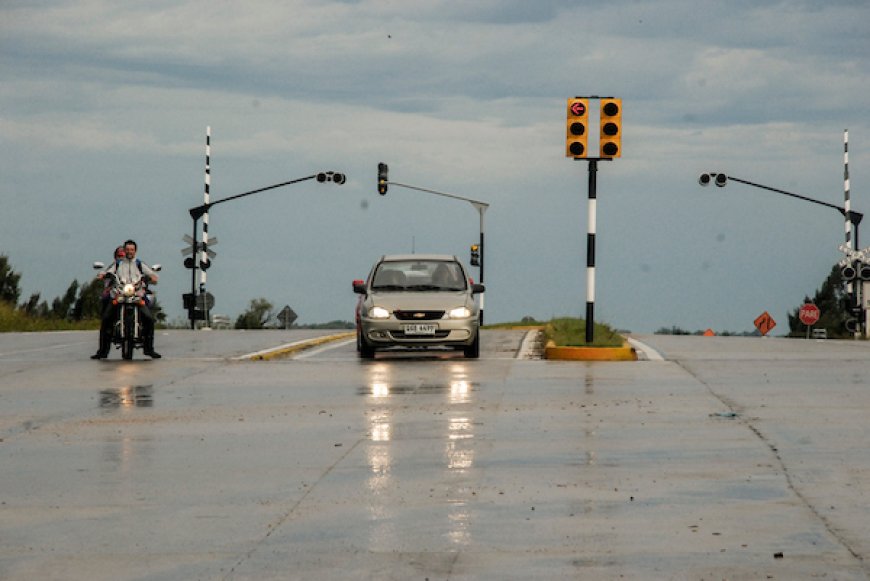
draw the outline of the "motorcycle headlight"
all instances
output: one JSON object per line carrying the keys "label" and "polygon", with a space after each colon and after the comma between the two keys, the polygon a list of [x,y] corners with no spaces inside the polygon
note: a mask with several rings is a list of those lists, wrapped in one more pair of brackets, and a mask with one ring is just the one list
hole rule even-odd
{"label": "motorcycle headlight", "polygon": [[124,296],[128,297],[132,297],[135,293],[135,287],[133,284],[127,283],[129,284],[125,284],[123,288],[123,292]]}
{"label": "motorcycle headlight", "polygon": [[375,306],[370,309],[369,313],[369,317],[375,319],[386,319],[390,317],[390,313],[386,308]]}
{"label": "motorcycle headlight", "polygon": [[463,318],[467,318],[471,317],[471,310],[466,307],[458,307],[448,311],[448,318],[455,319]]}

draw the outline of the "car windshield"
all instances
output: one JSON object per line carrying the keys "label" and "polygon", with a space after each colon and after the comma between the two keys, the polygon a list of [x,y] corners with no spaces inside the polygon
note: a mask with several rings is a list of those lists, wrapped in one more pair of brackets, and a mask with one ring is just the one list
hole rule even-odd
{"label": "car windshield", "polygon": [[379,264],[374,275],[372,286],[372,291],[462,291],[467,289],[467,283],[460,265],[454,261],[430,260],[409,260],[407,261],[390,261]]}

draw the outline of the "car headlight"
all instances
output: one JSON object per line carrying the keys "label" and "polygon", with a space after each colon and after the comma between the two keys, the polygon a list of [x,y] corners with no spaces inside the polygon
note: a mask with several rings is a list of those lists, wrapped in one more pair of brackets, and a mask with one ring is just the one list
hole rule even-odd
{"label": "car headlight", "polygon": [[448,311],[448,318],[454,319],[467,318],[471,317],[471,310],[466,307],[458,307]]}
{"label": "car headlight", "polygon": [[390,312],[386,309],[382,307],[374,306],[369,311],[369,317],[375,319],[386,319],[390,317]]}

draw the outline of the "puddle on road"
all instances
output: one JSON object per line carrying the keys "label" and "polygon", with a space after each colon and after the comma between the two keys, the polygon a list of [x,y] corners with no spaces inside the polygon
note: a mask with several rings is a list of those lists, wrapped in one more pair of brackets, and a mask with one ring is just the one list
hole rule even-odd
{"label": "puddle on road", "polygon": [[106,410],[139,407],[153,407],[154,401],[152,385],[143,385],[139,386],[127,386],[102,390],[99,393],[99,407]]}

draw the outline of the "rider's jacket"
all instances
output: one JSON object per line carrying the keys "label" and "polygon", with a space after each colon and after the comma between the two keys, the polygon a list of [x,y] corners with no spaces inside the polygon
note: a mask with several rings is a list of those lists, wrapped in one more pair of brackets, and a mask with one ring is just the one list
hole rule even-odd
{"label": "rider's jacket", "polygon": [[156,272],[149,266],[140,260],[136,259],[130,260],[125,258],[117,260],[105,270],[112,273],[124,282],[136,284],[144,275],[151,276],[156,275]]}

